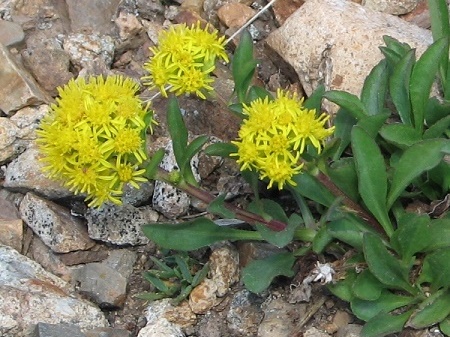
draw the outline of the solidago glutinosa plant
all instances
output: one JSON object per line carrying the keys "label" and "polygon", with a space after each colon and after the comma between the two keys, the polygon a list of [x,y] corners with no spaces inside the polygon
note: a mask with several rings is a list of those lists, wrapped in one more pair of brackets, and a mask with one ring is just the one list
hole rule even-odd
{"label": "solidago glutinosa plant", "polygon": [[[235,141],[207,146],[206,154],[234,158],[254,192],[253,200],[245,210],[225,201],[225,195],[216,196],[198,187],[189,162],[206,144],[207,136],[200,136],[189,142],[188,136],[176,95],[192,94],[204,99],[212,91],[213,71],[217,60],[228,61],[223,37],[209,27],[178,25],[161,34],[158,46],[152,48],[153,55],[143,67],[149,72],[142,81],[169,99],[167,121],[179,170],[167,173],[158,167],[164,153],[162,149],[149,158],[143,149],[145,133],[154,122],[149,108],[136,98],[137,87],[123,78],[95,78],[73,81],[60,91],[60,97],[41,126],[38,140],[47,172],[50,176],[61,180],[76,193],[85,193],[92,207],[106,201],[119,202],[123,183],[137,184],[147,179],[161,179],[208,203],[208,212],[224,218],[239,219],[251,225],[251,229],[217,225],[213,220],[201,217],[189,222],[148,224],[142,228],[148,237],[164,248],[180,250],[193,250],[223,240],[253,240],[266,241],[278,247],[287,247],[286,251],[249,264],[243,271],[244,284],[252,291],[261,292],[279,275],[293,276],[292,267],[297,258],[309,252],[325,255],[332,246],[334,256],[342,253],[334,265],[340,278],[327,285],[335,295],[349,302],[354,315],[367,322],[362,333],[365,337],[382,336],[410,327],[418,329],[438,324],[443,333],[450,335],[450,218],[448,212],[448,193],[450,185],[450,120],[449,19],[445,0],[430,0],[429,5],[432,16],[434,43],[418,58],[408,45],[387,36],[381,49],[384,57],[367,76],[360,97],[346,92],[326,90],[321,86],[306,100],[280,89],[274,94],[251,84],[257,63],[253,56],[251,35],[244,33],[230,63],[235,85],[228,109],[243,120]],[[287,214],[277,200],[260,198],[258,180],[265,180],[267,188],[287,189],[297,203],[299,212]],[[323,98],[336,103],[341,108],[333,120],[320,109]],[[416,200],[430,207],[427,212],[412,211],[408,205]],[[304,242],[297,250],[288,249],[293,241]],[[313,213],[309,205],[317,205]]]}

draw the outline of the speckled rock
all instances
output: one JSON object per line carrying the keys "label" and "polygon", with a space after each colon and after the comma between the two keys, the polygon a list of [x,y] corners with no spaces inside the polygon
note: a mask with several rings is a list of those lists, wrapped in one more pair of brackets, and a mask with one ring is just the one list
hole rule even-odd
{"label": "speckled rock", "polygon": [[145,206],[137,208],[129,204],[125,204],[120,206],[107,203],[96,209],[90,208],[86,214],[86,219],[88,223],[89,236],[93,239],[107,242],[119,245],[138,245],[145,244],[149,242],[148,238],[144,236],[141,230],[142,225],[148,223],[156,222],[159,215],[148,206]]}
{"label": "speckled rock", "polygon": [[320,330],[315,327],[310,327],[312,328],[307,329],[303,334],[304,337],[331,337],[329,334]]}
{"label": "speckled rock", "polygon": [[230,28],[235,27],[239,28],[242,26],[251,18],[257,13],[250,7],[240,3],[230,3],[226,4],[218,9],[217,14],[220,21],[226,26]]}
{"label": "speckled rock", "polygon": [[114,41],[112,37],[107,35],[101,35],[97,33],[89,34],[91,35],[78,33],[79,34],[70,34],[64,39],[63,46],[64,50],[69,54],[72,64],[79,69],[83,69],[85,71],[81,75],[92,74],[107,73],[112,62],[115,48],[114,45]]}
{"label": "speckled rock", "polygon": [[17,250],[18,252],[22,252],[23,228],[23,221],[20,219],[8,219],[8,220],[0,218],[0,244],[6,245]]}
{"label": "speckled rock", "polygon": [[146,309],[146,316],[147,322],[146,326],[139,331],[138,337],[184,337],[185,335],[182,331],[180,326],[176,324],[169,322],[165,317],[167,311],[173,308],[170,303],[170,299],[163,299],[165,300],[156,301],[152,302]]}
{"label": "speckled rock", "polygon": [[[262,298],[244,289],[235,293],[231,301],[230,307],[227,316],[227,321],[229,330],[232,336],[236,337],[257,336],[258,327],[263,317],[263,312],[261,308]],[[274,334],[273,336],[279,336]]]}
{"label": "speckled rock", "polygon": [[368,8],[385,13],[389,14],[398,15],[405,14],[411,12],[417,5],[420,0],[363,0],[361,4]]}
{"label": "speckled rock", "polygon": [[87,233],[87,229],[81,220],[72,216],[69,211],[61,206],[40,197],[32,193],[27,193],[21,203],[19,209],[21,217],[27,224],[42,240],[53,251],[59,253],[64,253],[77,250],[85,250],[95,245],[95,242],[90,239]]}
{"label": "speckled rock", "polygon": [[[190,199],[189,195],[164,182],[156,181],[154,191],[152,203],[154,209],[161,213],[167,218],[172,219],[182,216],[187,212],[190,204]],[[165,147],[166,154],[160,165],[160,167],[169,172],[178,169],[171,142]],[[195,177],[199,182],[200,178],[198,172],[198,157],[196,154],[191,161],[191,166]]]}
{"label": "speckled rock", "polygon": [[24,68],[21,64],[19,64],[7,49],[7,48],[0,44],[0,109],[9,116],[13,112],[25,106],[49,102],[51,99],[39,86],[29,73]]}
{"label": "speckled rock", "polygon": [[226,295],[229,291],[231,286],[235,283],[239,281],[239,255],[236,249],[230,245],[228,245],[216,249],[212,252],[209,259],[210,265],[210,270],[211,278],[216,285],[217,288],[216,293],[218,297],[222,297]]}
{"label": "speckled rock", "polygon": [[[344,90],[356,95],[360,94],[364,80],[371,70],[383,57],[378,47],[384,44],[382,36],[389,35],[416,48],[418,56],[432,43],[431,32],[408,23],[394,16],[371,10],[350,1],[334,0],[309,0],[286,20],[285,24],[277,30],[270,34],[267,40],[268,45],[289,63],[296,71],[306,94],[310,95],[317,86],[323,83],[327,89]],[[335,106],[327,107],[332,113],[337,110]]]}
{"label": "speckled rock", "polygon": [[23,42],[25,35],[23,30],[21,26],[14,22],[4,20],[0,20],[0,30],[3,34],[0,34],[0,43],[7,47],[13,46]]}
{"label": "speckled rock", "polygon": [[37,148],[34,146],[29,148],[15,159],[11,163],[7,165],[5,175],[4,187],[13,190],[25,193],[32,190],[38,194],[43,195],[51,199],[61,198],[73,195],[70,191],[59,183],[46,177],[41,170],[42,164],[39,160],[41,156]]}
{"label": "speckled rock", "polygon": [[107,321],[101,311],[89,302],[78,298],[75,294],[71,293],[70,285],[57,277],[47,272],[37,263],[21,255],[14,249],[0,245],[0,302],[0,336],[5,337],[22,337],[29,336],[36,324],[40,322],[53,324],[60,323],[68,323],[75,324],[82,329],[88,329],[98,327],[104,327],[108,325]]}
{"label": "speckled rock", "polygon": [[199,285],[194,288],[190,294],[189,299],[189,305],[192,311],[197,314],[205,314],[209,310],[219,303],[216,293],[217,291],[217,286],[214,281],[206,277]]}
{"label": "speckled rock", "polygon": [[166,312],[165,312],[164,316],[169,322],[174,323],[178,325],[184,329],[194,326],[197,321],[197,316],[192,311],[187,301],[182,301],[178,306],[171,308],[167,308]]}

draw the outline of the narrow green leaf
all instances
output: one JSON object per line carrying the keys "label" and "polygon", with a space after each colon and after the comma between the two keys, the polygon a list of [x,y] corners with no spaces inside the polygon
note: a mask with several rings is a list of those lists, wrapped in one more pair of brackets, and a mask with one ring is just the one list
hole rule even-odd
{"label": "narrow green leaf", "polygon": [[191,142],[188,145],[185,149],[185,152],[183,157],[183,161],[179,163],[180,167],[180,173],[185,180],[189,183],[193,185],[197,185],[197,181],[193,173],[191,165],[191,161],[194,155],[196,155],[202,148],[204,144],[208,141],[209,137],[205,135],[196,138]]}
{"label": "narrow green leaf", "polygon": [[397,199],[410,183],[422,173],[431,169],[440,163],[443,157],[442,149],[448,141],[443,139],[430,139],[415,144],[406,150],[395,165],[391,186],[388,196],[387,201],[388,208],[390,208]]}
{"label": "narrow green leaf", "polygon": [[410,125],[400,124],[388,124],[383,126],[380,130],[380,134],[385,140],[394,145],[402,149],[405,149],[420,141],[422,138],[419,132],[414,128]]}
{"label": "narrow green leaf", "polygon": [[358,121],[357,125],[363,129],[368,133],[370,137],[375,138],[381,128],[390,115],[389,113],[378,113],[380,114],[369,116],[367,116],[363,118]]}
{"label": "narrow green leaf", "polygon": [[432,220],[430,226],[430,230],[428,234],[429,238],[429,244],[424,251],[430,252],[442,248],[450,247],[450,218],[442,218],[438,219]]}
{"label": "narrow green leaf", "polygon": [[263,99],[268,96],[270,101],[273,100],[273,97],[271,93],[265,89],[261,87],[257,86],[251,86],[248,92],[247,99],[248,102],[251,102],[259,98]]}
{"label": "narrow green leaf", "polygon": [[399,62],[402,57],[402,54],[400,54],[392,50],[387,47],[381,46],[379,48],[388,63],[388,65],[392,70],[398,62]]}
{"label": "narrow green leaf", "polygon": [[195,275],[193,278],[192,282],[192,286],[195,287],[200,284],[207,275],[210,269],[208,263],[206,263]]}
{"label": "narrow green leaf", "polygon": [[209,212],[216,215],[220,216],[224,218],[233,218],[236,216],[235,215],[232,211],[227,208],[225,204],[225,200],[226,194],[222,194],[217,197],[208,205],[207,210]]}
{"label": "narrow green leaf", "polygon": [[361,94],[361,101],[365,107],[365,111],[366,111],[368,115],[375,115],[383,113],[388,85],[388,69],[386,60],[381,60],[371,71],[365,79]]}
{"label": "narrow green leaf", "polygon": [[353,294],[358,298],[364,300],[370,301],[374,301],[378,299],[381,295],[384,288],[383,284],[367,269],[366,269],[360,273],[353,284],[352,287]]}
{"label": "narrow green leaf", "polygon": [[333,241],[333,237],[328,231],[327,227],[322,225],[319,229],[312,242],[312,248],[313,252],[317,254],[321,254],[325,249],[328,244],[332,241]]}
{"label": "narrow green leaf", "polygon": [[334,137],[340,139],[339,149],[335,152],[337,153],[333,156],[333,160],[338,160],[347,148],[350,143],[351,135],[351,131],[353,127],[357,122],[356,118],[355,118],[346,110],[341,108],[337,113],[334,119],[334,123],[335,129]]}
{"label": "narrow green leaf", "polygon": [[321,83],[313,92],[304,102],[303,106],[307,109],[311,109],[309,110],[315,109],[316,111],[320,111],[321,109],[321,105],[324,93],[325,93],[325,86]]}
{"label": "narrow green leaf", "polygon": [[403,123],[408,125],[412,125],[411,116],[411,105],[409,91],[410,80],[412,69],[415,63],[415,49],[411,49],[405,56],[401,58],[394,68],[389,80],[389,90],[392,100]]}
{"label": "narrow green leaf", "polygon": [[435,97],[431,97],[428,101],[427,103],[425,117],[427,125],[431,126],[432,125],[438,122],[439,120],[448,116],[450,112],[450,101],[444,100],[446,101],[441,101],[439,100]]}
{"label": "narrow green leaf", "polygon": [[393,315],[383,312],[381,312],[368,321],[364,326],[361,332],[361,337],[383,337],[390,334],[402,331],[404,326],[413,311],[411,310],[398,315]]}
{"label": "narrow green leaf", "polygon": [[336,104],[343,108],[350,113],[357,119],[360,119],[368,115],[363,104],[357,96],[347,92],[343,91],[332,90],[325,93],[323,97]]}
{"label": "narrow green leaf", "polygon": [[413,68],[410,81],[410,95],[413,114],[414,127],[422,134],[424,123],[424,119],[427,102],[430,95],[430,91],[436,75],[442,57],[448,48],[448,38],[444,38],[435,42],[429,47],[427,49],[416,63]]}
{"label": "narrow green leaf", "polygon": [[145,170],[145,176],[150,180],[154,179],[154,178],[159,166],[163,159],[165,155],[165,153],[164,149],[158,149],[151,157],[150,162],[146,163]]}
{"label": "narrow green leaf", "polygon": [[192,283],[193,276],[191,274],[190,269],[187,263],[184,258],[177,254],[174,257],[180,271],[183,279],[187,281],[188,283]]}
{"label": "narrow green leaf", "polygon": [[239,44],[237,47],[231,64],[233,77],[235,84],[235,91],[238,97],[239,103],[245,102],[246,95],[248,91],[257,63],[253,56],[253,43],[252,38],[249,32],[245,30],[241,35]]}
{"label": "narrow green leaf", "polygon": [[403,43],[394,38],[390,36],[384,35],[383,40],[388,48],[399,55],[401,57],[402,57],[408,52],[412,49],[411,48],[408,43]]}
{"label": "narrow green leaf", "polygon": [[233,144],[229,143],[216,143],[209,145],[204,149],[204,153],[210,156],[230,157],[231,154],[236,153],[237,153],[237,146]]}
{"label": "narrow green leaf", "polygon": [[450,313],[450,294],[448,289],[436,292],[422,302],[412,315],[406,324],[406,326],[411,327],[415,329],[420,329],[425,328],[438,323],[444,320]]}
{"label": "narrow green leaf", "polygon": [[423,137],[425,139],[439,138],[442,137],[445,132],[449,129],[450,125],[450,113],[449,115],[441,119],[434,124],[432,125],[424,132]]}
{"label": "narrow green leaf", "polygon": [[450,267],[448,262],[450,261],[450,248],[443,248],[430,253],[426,256],[423,262],[422,271],[419,277],[418,282],[423,283],[425,282],[430,283],[431,289],[433,292],[441,288],[448,288],[450,285]]}
{"label": "narrow green leaf", "polygon": [[188,140],[188,131],[184,122],[182,114],[178,104],[178,101],[176,97],[172,95],[169,99],[168,103],[167,118],[168,130],[172,140],[173,148],[175,157],[178,164],[183,163],[184,159],[184,155],[186,148]]}
{"label": "narrow green leaf", "polygon": [[249,263],[242,271],[242,279],[247,289],[255,293],[259,293],[267,289],[275,277],[280,276],[292,277],[295,274],[292,268],[296,258],[291,252],[285,252],[269,256],[262,260],[255,260]]}
{"label": "narrow green leaf", "polygon": [[351,309],[353,313],[357,317],[362,320],[368,321],[375,317],[382,312],[389,312],[395,309],[403,307],[408,305],[414,302],[414,297],[398,295],[392,293],[385,290],[376,301],[370,301],[364,300],[354,297],[351,302]]}
{"label": "narrow green leaf", "polygon": [[358,274],[355,272],[354,268],[347,271],[344,279],[340,280],[333,284],[333,283],[328,284],[327,288],[331,291],[330,292],[339,298],[347,302],[351,302],[354,296],[352,289],[353,284]]}
{"label": "narrow green leaf", "polygon": [[370,233],[365,233],[363,239],[364,244],[363,249],[365,258],[371,272],[379,281],[386,285],[396,289],[402,289],[412,294],[416,293],[416,289],[410,284],[408,278],[409,268],[391,254],[384,245],[380,237]]}
{"label": "narrow green leaf", "polygon": [[163,293],[159,293],[145,292],[143,293],[137,294],[135,297],[142,300],[149,301],[154,301],[162,299],[167,297],[169,296]]}
{"label": "narrow green leaf", "polygon": [[393,228],[387,212],[386,204],[387,186],[387,174],[384,159],[378,146],[374,139],[365,131],[361,127],[355,126],[352,131],[352,146],[358,177],[358,181],[359,191],[366,206],[380,223],[383,227],[387,235],[391,236],[393,232]]}
{"label": "narrow green leaf", "polygon": [[143,225],[142,230],[147,237],[163,248],[187,251],[201,248],[219,241],[228,240],[262,240],[261,236],[257,232],[234,229],[216,225],[212,220],[204,218],[199,218],[193,221],[176,224],[162,223]]}
{"label": "narrow green leaf", "polygon": [[156,288],[160,291],[166,293],[168,293],[169,289],[167,285],[160,279],[151,273],[149,272],[145,272],[143,275],[146,280],[148,281]]}
{"label": "narrow green leaf", "polygon": [[326,188],[314,177],[305,171],[304,173],[294,176],[293,180],[298,185],[290,187],[291,189],[303,196],[314,201],[318,202],[318,203],[328,207],[332,205],[336,197]]}
{"label": "narrow green leaf", "polygon": [[444,335],[449,336],[450,334],[450,317],[448,317],[439,323],[439,328]]}
{"label": "narrow green leaf", "polygon": [[173,269],[168,266],[167,265],[167,264],[160,260],[152,256],[150,256],[150,258],[155,265],[160,269],[165,272],[170,274],[171,272],[173,275]]}
{"label": "narrow green leaf", "polygon": [[369,231],[369,229],[365,228],[359,221],[352,217],[349,216],[344,218],[332,221],[327,224],[327,229],[330,235],[339,240],[346,243],[360,251],[363,246],[363,234]]}

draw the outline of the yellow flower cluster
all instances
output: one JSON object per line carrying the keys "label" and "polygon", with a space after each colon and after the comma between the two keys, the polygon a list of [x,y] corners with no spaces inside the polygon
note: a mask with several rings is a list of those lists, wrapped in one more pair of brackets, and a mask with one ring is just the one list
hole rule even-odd
{"label": "yellow flower cluster", "polygon": [[242,170],[249,169],[256,169],[259,173],[261,179],[269,179],[268,189],[276,182],[281,190],[286,183],[296,186],[292,179],[294,175],[300,173],[303,165],[299,160],[307,145],[312,145],[320,153],[325,139],[333,133],[334,127],[326,128],[325,123],[329,120],[329,116],[324,113],[317,117],[315,110],[309,110],[303,107],[303,100],[299,100],[296,94],[291,95],[278,89],[276,98],[270,101],[268,97],[254,100],[250,105],[244,105],[243,112],[246,116],[239,131],[238,140],[231,142],[238,147],[237,153],[231,155],[238,157],[237,161]]}
{"label": "yellow flower cluster", "polygon": [[215,30],[210,32],[211,27],[201,28],[199,23],[188,28],[185,24],[171,26],[168,30],[160,32],[158,46],[150,49],[153,55],[148,62],[144,64],[144,69],[148,71],[149,75],[142,78],[145,84],[150,86],[150,88],[159,88],[163,96],[167,97],[167,89],[177,95],[186,94],[195,94],[199,97],[205,99],[204,92],[214,90],[211,86],[213,80],[210,75],[215,68],[216,57],[228,62],[228,57],[225,51],[224,37],[219,38]]}
{"label": "yellow flower cluster", "polygon": [[110,76],[105,79],[99,76],[87,79],[79,78],[58,89],[60,97],[51,106],[49,114],[41,121],[37,141],[44,165],[44,171],[50,178],[62,181],[64,185],[76,194],[85,193],[90,206],[98,207],[107,200],[120,204],[123,186],[127,182],[139,189],[138,183],[148,181],[143,175],[146,171],[138,166],[147,159],[144,142],[146,129],[154,122],[151,111],[143,104],[136,94],[139,88],[138,84],[132,80],[117,76]]}

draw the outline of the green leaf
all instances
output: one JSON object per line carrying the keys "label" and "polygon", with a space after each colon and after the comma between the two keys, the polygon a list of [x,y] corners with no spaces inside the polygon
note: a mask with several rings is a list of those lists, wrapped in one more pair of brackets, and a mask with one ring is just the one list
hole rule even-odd
{"label": "green leaf", "polygon": [[387,184],[387,174],[384,159],[378,146],[374,139],[365,131],[361,127],[355,126],[352,131],[352,146],[358,177],[358,181],[359,191],[365,204],[382,226],[388,236],[392,236],[393,230],[392,225],[388,215],[386,206]]}
{"label": "green leaf", "polygon": [[247,289],[255,293],[259,293],[268,288],[274,278],[281,275],[288,277],[291,277],[295,274],[292,268],[296,258],[291,252],[284,252],[278,254],[272,255],[262,260],[255,260],[249,263],[242,271],[242,279]]}
{"label": "green leaf", "polygon": [[305,171],[304,173],[296,175],[291,179],[298,185],[290,187],[291,191],[292,190],[307,198],[317,202],[323,205],[328,207],[332,205],[336,197],[326,188],[314,177]]}
{"label": "green leaf", "polygon": [[344,218],[332,221],[327,224],[327,229],[330,235],[337,239],[350,245],[358,250],[362,250],[363,244],[363,233],[371,231],[367,228],[365,228],[363,224],[361,224],[359,220],[351,216],[347,216]]}
{"label": "green leaf", "polygon": [[376,300],[380,297],[382,292],[384,288],[383,284],[367,269],[366,269],[360,273],[353,284],[352,287],[353,294],[358,298],[363,300],[372,301]]}
{"label": "green leaf", "polygon": [[168,104],[167,117],[168,130],[172,140],[172,144],[174,152],[175,157],[178,164],[183,163],[185,158],[185,152],[188,140],[188,131],[184,122],[182,114],[178,104],[178,99],[174,96],[170,96]]}
{"label": "green leaf", "polygon": [[371,71],[365,79],[361,94],[361,101],[365,107],[365,111],[366,111],[368,115],[376,115],[382,113],[384,108],[387,90],[388,88],[388,69],[386,60],[381,60]]}
{"label": "green leaf", "polygon": [[333,162],[327,170],[327,174],[336,185],[348,196],[355,201],[359,201],[358,180],[354,160],[350,157],[346,157]]}
{"label": "green leaf", "polygon": [[450,125],[450,115],[447,116],[441,119],[434,124],[432,125],[424,132],[423,137],[425,139],[438,138],[442,137],[445,132],[449,129]]}
{"label": "green leaf", "polygon": [[352,114],[353,118],[360,119],[368,115],[363,104],[357,96],[347,92],[343,91],[332,90],[325,93],[323,97],[345,109],[347,111]]}
{"label": "green leaf", "polygon": [[259,98],[263,99],[267,97],[269,97],[270,102],[272,99],[273,101],[273,97],[271,93],[265,89],[261,87],[257,86],[251,86],[248,93],[247,98],[248,101],[251,102]]}
{"label": "green leaf", "polygon": [[195,186],[197,182],[191,168],[191,161],[194,155],[195,155],[200,151],[204,144],[208,141],[209,137],[205,135],[196,138],[191,142],[189,144],[186,148],[183,157],[183,161],[179,162],[180,168],[180,173],[185,180],[189,183]]}
{"label": "green leaf", "polygon": [[415,301],[414,297],[400,295],[396,295],[388,291],[384,291],[377,300],[373,301],[369,301],[360,299],[355,297],[351,300],[351,309],[353,313],[358,318],[365,321],[369,321],[377,315],[382,312],[389,312],[395,309],[405,306],[409,305]]}
{"label": "green leaf", "polygon": [[410,81],[410,93],[413,115],[414,126],[421,134],[423,130],[425,111],[431,88],[435,78],[442,57],[448,48],[448,38],[443,38],[433,43],[422,55],[413,68]]}
{"label": "green leaf", "polygon": [[430,220],[428,216],[421,216],[417,214],[407,213],[399,219],[399,225],[397,230],[396,230],[391,238],[391,244],[396,251],[402,256],[403,261],[408,261],[418,252],[422,251],[430,244],[430,240],[428,234],[430,230]]}
{"label": "green leaf", "polygon": [[204,149],[204,153],[210,156],[230,157],[231,154],[236,153],[237,153],[237,146],[233,144],[229,143],[216,143],[209,145]]}
{"label": "green leaf", "polygon": [[406,150],[395,165],[391,186],[388,196],[387,201],[388,208],[390,208],[397,199],[410,183],[422,173],[436,167],[442,159],[444,155],[442,151],[443,148],[448,141],[443,139],[430,139],[415,144]]}
{"label": "green leaf", "polygon": [[164,248],[187,251],[194,250],[207,246],[219,241],[228,240],[262,240],[260,235],[257,232],[241,230],[216,225],[212,220],[204,218],[198,218],[193,221],[176,224],[162,223],[143,225],[142,230],[147,237],[158,245]]}
{"label": "green leaf", "polygon": [[351,131],[353,127],[357,121],[347,110],[341,108],[337,113],[334,119],[335,130],[334,137],[340,139],[339,149],[337,150],[335,155],[333,156],[333,160],[338,160],[347,148],[350,143],[351,135]]}
{"label": "green leaf", "polygon": [[444,248],[432,252],[427,255],[426,256],[423,262],[422,271],[417,282],[422,283],[426,282],[430,283],[430,287],[433,292],[441,288],[448,288],[450,285],[450,267],[449,263],[450,255],[450,248]]}
{"label": "green leaf", "polygon": [[207,275],[210,269],[208,263],[206,263],[195,275],[193,278],[192,282],[192,286],[195,287],[200,284]]}
{"label": "green leaf", "polygon": [[365,233],[363,239],[363,249],[365,258],[369,268],[372,273],[379,281],[388,286],[397,289],[402,289],[410,293],[414,294],[418,291],[409,283],[408,272],[409,274],[409,268],[391,254],[384,245],[380,237],[370,233]]}
{"label": "green leaf", "polygon": [[312,248],[313,252],[317,254],[321,254],[325,249],[328,244],[333,240],[333,236],[329,234],[327,227],[325,226],[321,226],[315,236],[312,242]]}
{"label": "green leaf", "polygon": [[226,194],[222,194],[217,197],[208,205],[207,210],[210,213],[220,216],[224,218],[231,218],[235,217],[235,214],[230,210],[226,207],[225,200]]}
{"label": "green leaf", "polygon": [[426,121],[427,125],[431,126],[432,125],[436,123],[441,119],[447,117],[450,113],[450,101],[439,101],[436,97],[432,97],[428,100],[427,104],[425,116]]}
{"label": "green leaf", "polygon": [[381,128],[387,119],[390,115],[389,113],[381,113],[372,116],[368,116],[363,118],[358,121],[357,125],[363,129],[368,133],[370,137],[375,138]]}
{"label": "green leaf", "polygon": [[251,82],[254,74],[257,63],[253,56],[253,43],[252,38],[249,32],[245,30],[241,35],[240,41],[238,45],[234,54],[233,60],[231,65],[232,69],[233,78],[235,83],[235,91],[238,97],[239,103],[245,102],[246,96]]}
{"label": "green leaf", "polygon": [[392,100],[403,123],[407,125],[412,125],[411,116],[411,105],[409,91],[410,80],[412,69],[415,63],[415,50],[412,49],[404,55],[395,66],[389,80],[389,87]]}
{"label": "green leaf", "polygon": [[180,271],[183,279],[187,281],[188,283],[192,283],[193,277],[191,274],[190,269],[185,259],[183,258],[179,255],[175,255],[174,257]]}
{"label": "green leaf", "polygon": [[321,104],[325,90],[325,86],[321,83],[313,92],[304,102],[303,105],[305,108],[310,110],[315,109],[316,111],[320,111],[321,109]]}
{"label": "green leaf", "polygon": [[411,48],[407,43],[403,43],[394,38],[390,36],[384,35],[383,37],[383,41],[384,41],[388,49],[390,49],[401,57],[402,57],[408,52],[412,49]]}
{"label": "green leaf", "polygon": [[449,336],[450,334],[450,318],[448,317],[439,323],[439,328],[444,335]]}
{"label": "green leaf", "polygon": [[327,287],[330,291],[333,294],[344,301],[349,302],[354,298],[353,294],[352,287],[355,280],[358,275],[353,268],[347,271],[345,278],[333,284],[333,283],[328,284]]}
{"label": "green leaf", "polygon": [[163,159],[165,155],[165,153],[164,149],[158,149],[151,157],[150,161],[145,165],[145,177],[146,177],[150,180],[154,179],[154,178],[159,166]]}
{"label": "green leaf", "polygon": [[170,292],[169,291],[169,289],[167,285],[160,279],[150,272],[144,272],[143,275],[144,278],[148,281],[156,288],[160,291],[166,293]]}
{"label": "green leaf", "polygon": [[402,149],[405,149],[420,141],[422,138],[420,133],[414,128],[410,125],[400,124],[387,124],[382,127],[380,131],[380,135],[388,142]]}
{"label": "green leaf", "polygon": [[383,337],[389,334],[402,331],[405,324],[412,312],[412,310],[408,311],[398,315],[393,315],[383,312],[381,312],[375,316],[366,323],[361,331],[361,337]]}
{"label": "green leaf", "polygon": [[450,247],[450,218],[442,218],[440,219],[432,220],[430,226],[430,230],[428,234],[430,244],[426,247],[425,251],[431,251],[436,250],[442,248]]}
{"label": "green leaf", "polygon": [[448,290],[442,290],[433,294],[422,302],[419,306],[414,312],[406,324],[406,326],[411,327],[415,329],[421,329],[438,323],[444,320],[450,313],[450,294]]}

